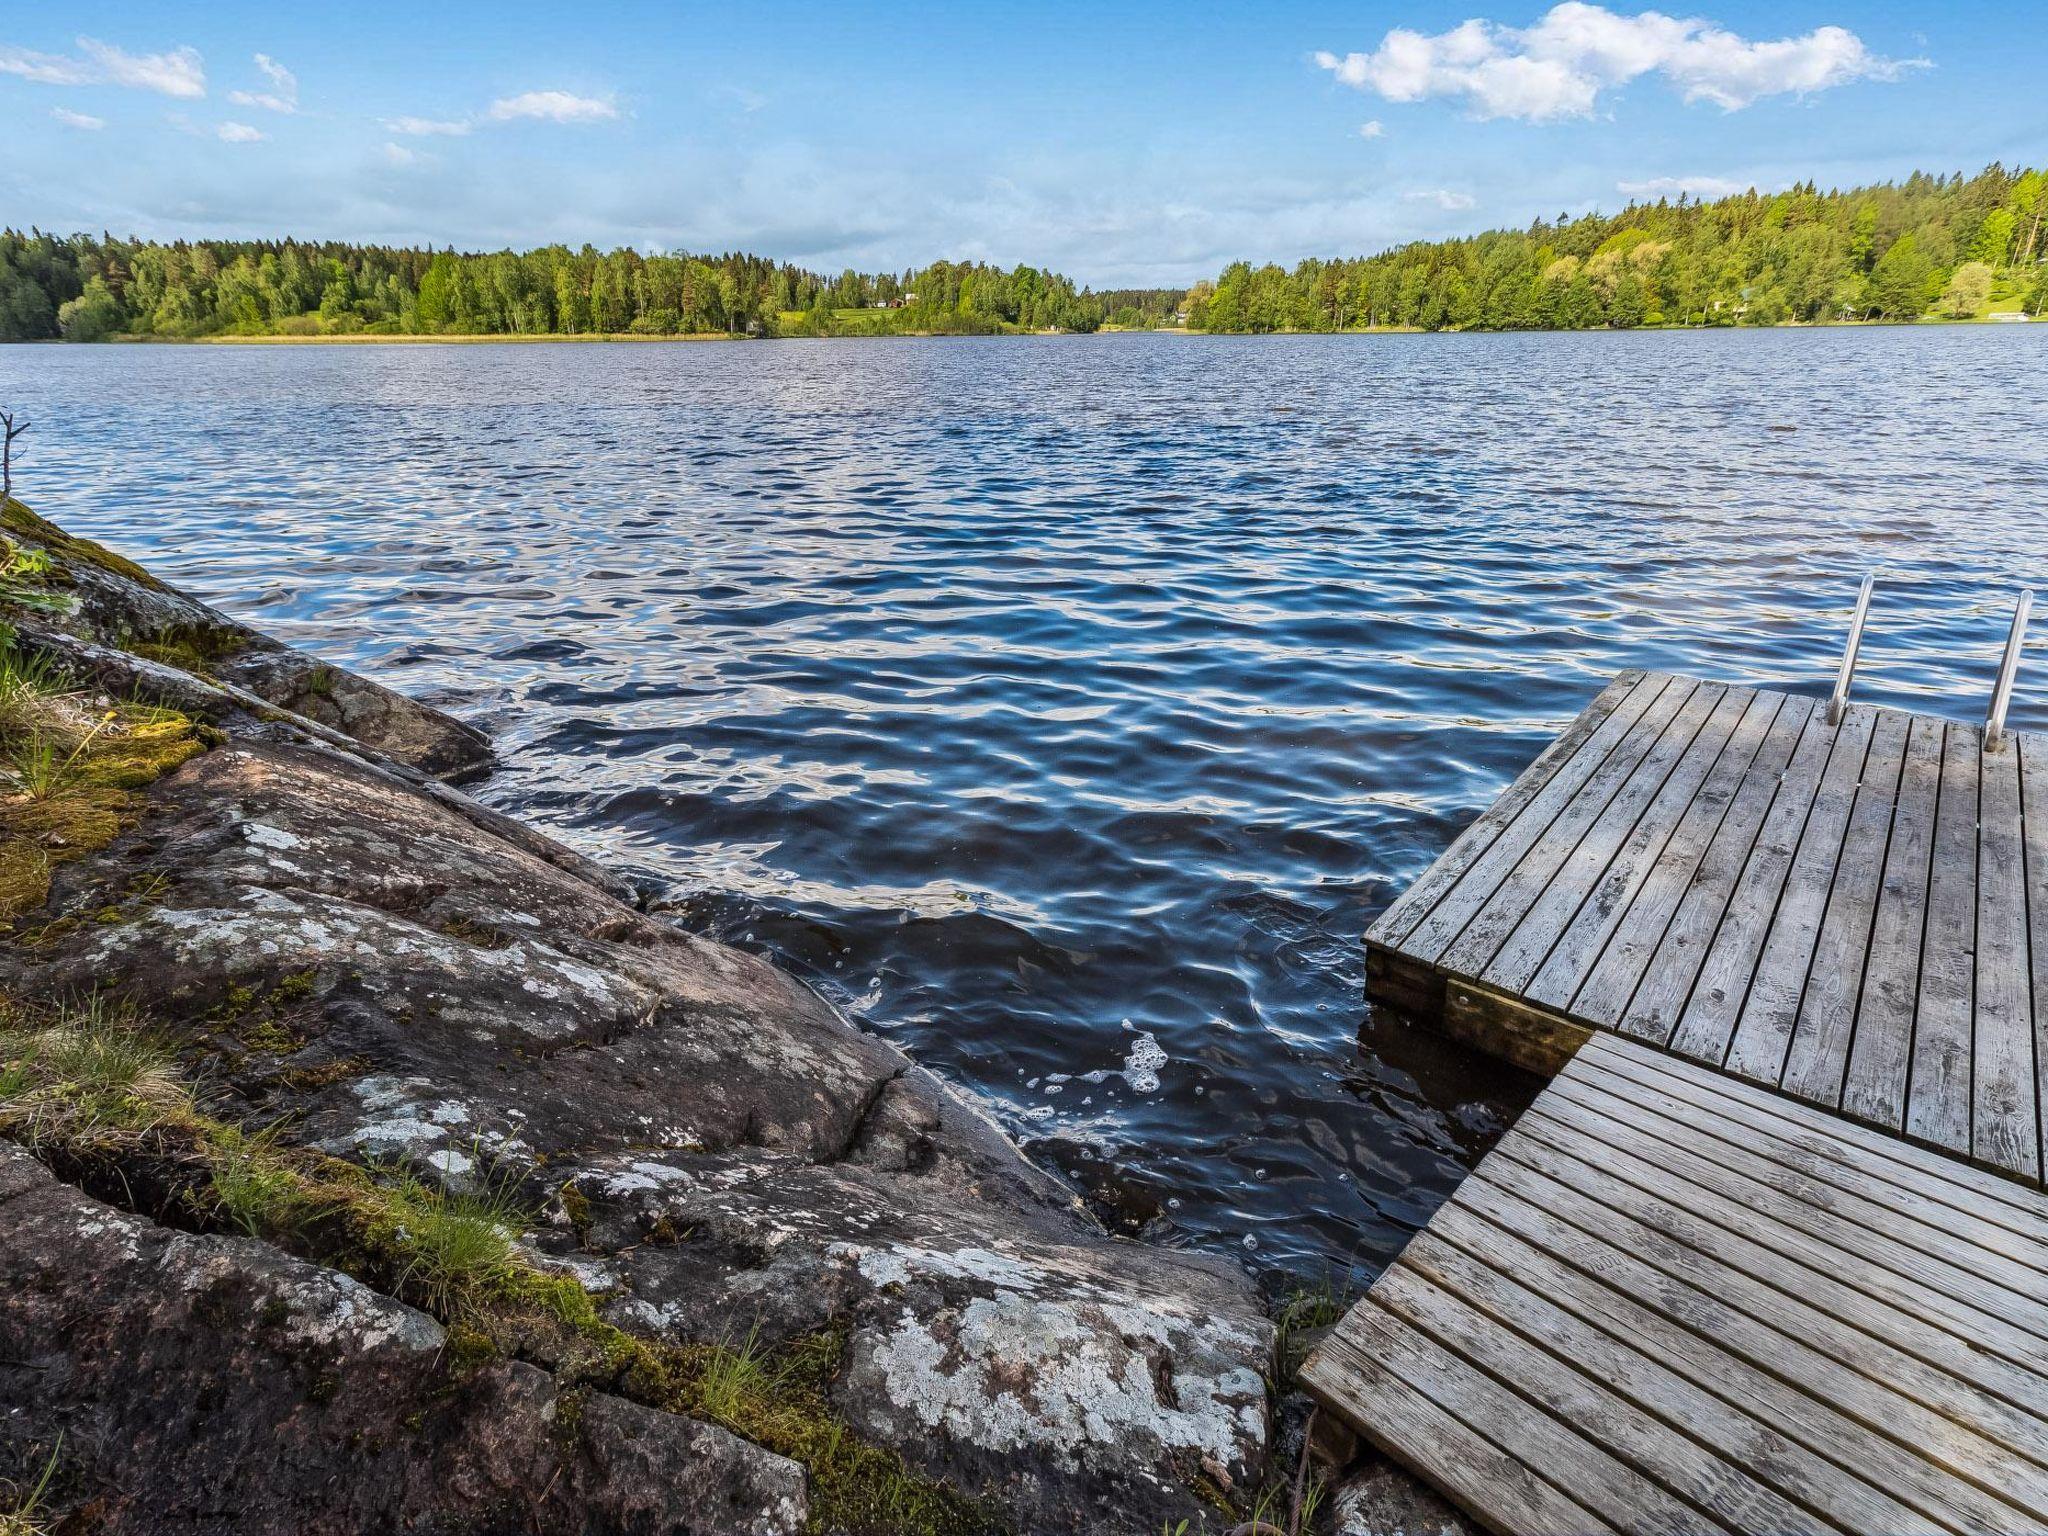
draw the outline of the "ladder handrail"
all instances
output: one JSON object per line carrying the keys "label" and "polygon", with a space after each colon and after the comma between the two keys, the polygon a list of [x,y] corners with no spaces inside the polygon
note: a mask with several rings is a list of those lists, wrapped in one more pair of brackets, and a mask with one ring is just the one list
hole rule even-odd
{"label": "ladder handrail", "polygon": [[2005,720],[2015,681],[2034,595],[2032,589],[2022,589],[2017,598],[1984,729],[1984,748],[1991,751],[2000,745],[2005,735]]}
{"label": "ladder handrail", "polygon": [[1827,708],[1827,720],[1831,726],[1840,724],[1847,705],[1859,654],[1866,617],[1874,590],[1875,574],[1870,572],[1863,578],[1851,620],[1847,642],[1834,689]]}

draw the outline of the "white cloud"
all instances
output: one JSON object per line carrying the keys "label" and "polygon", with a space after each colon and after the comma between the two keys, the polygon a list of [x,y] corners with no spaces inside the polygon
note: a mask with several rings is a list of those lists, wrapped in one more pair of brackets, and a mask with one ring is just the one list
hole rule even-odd
{"label": "white cloud", "polygon": [[1767,96],[1813,92],[1859,79],[1889,80],[1926,60],[1893,61],[1872,53],[1856,35],[1838,26],[1822,26],[1800,36],[1753,42],[1699,18],[1678,19],[1650,10],[1630,17],[1581,0],[1564,0],[1526,29],[1475,19],[1433,36],[1404,28],[1391,29],[1372,53],[1317,53],[1315,62],[1343,83],[1399,103],[1441,97],[1463,98],[1477,117],[1543,121],[1592,115],[1601,93],[1648,74],[1660,75],[1689,102],[1706,101],[1733,112]]}
{"label": "white cloud", "polygon": [[420,163],[423,158],[420,152],[394,142],[387,142],[383,147],[383,155],[387,162],[395,166],[405,167]]}
{"label": "white cloud", "polygon": [[1615,184],[1618,191],[1632,198],[1668,198],[1685,193],[1695,199],[1714,199],[1736,195],[1751,189],[1754,183],[1713,176],[1664,176],[1638,180],[1625,180]]}
{"label": "white cloud", "polygon": [[388,132],[404,136],[462,136],[471,132],[472,126],[469,122],[461,120],[431,119],[413,115],[384,120],[383,125]]}
{"label": "white cloud", "polygon": [[1477,207],[1476,199],[1469,194],[1449,189],[1439,189],[1405,192],[1404,197],[1410,201],[1428,201],[1447,211],[1464,211]]}
{"label": "white cloud", "polygon": [[620,116],[617,108],[609,99],[577,96],[557,89],[527,92],[493,102],[486,115],[492,121],[501,122],[522,119],[536,119],[565,124],[610,120]]}
{"label": "white cloud", "polygon": [[1361,125],[1359,132],[1360,137],[1369,140],[1382,138],[1385,131],[1382,123],[1377,119],[1368,121]]}
{"label": "white cloud", "polygon": [[256,107],[284,114],[296,113],[298,105],[298,81],[290,70],[266,54],[256,53],[253,62],[271,83],[271,89],[263,92],[234,90],[228,99],[237,104]]}
{"label": "white cloud", "polygon": [[56,107],[51,110],[50,117],[67,126],[83,130],[96,131],[105,127],[105,119],[78,112],[62,107]]}
{"label": "white cloud", "polygon": [[77,85],[93,83],[95,77],[89,67],[81,60],[11,47],[0,47],[0,72],[36,82],[57,85]]}
{"label": "white cloud", "polygon": [[206,95],[204,70],[200,53],[187,45],[160,54],[132,55],[117,47],[91,38],[79,37],[78,45],[97,72],[97,78],[111,84],[157,91],[177,98],[196,99]]}
{"label": "white cloud", "polygon": [[231,121],[220,123],[216,131],[218,138],[227,143],[250,143],[262,141],[265,137],[264,133],[249,125]]}
{"label": "white cloud", "polygon": [[92,38],[80,37],[76,40],[82,57],[55,55],[11,47],[0,47],[0,72],[40,83],[62,85],[111,84],[155,91],[186,99],[205,96],[204,66],[199,52],[189,47],[180,47],[161,54],[136,55]]}

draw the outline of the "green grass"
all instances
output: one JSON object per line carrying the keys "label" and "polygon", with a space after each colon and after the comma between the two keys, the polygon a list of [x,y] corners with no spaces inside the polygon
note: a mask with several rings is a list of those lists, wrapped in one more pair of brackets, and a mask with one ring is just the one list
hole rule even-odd
{"label": "green grass", "polygon": [[40,1516],[43,1501],[56,1470],[62,1445],[61,1436],[33,1483],[22,1484],[0,1478],[0,1536],[44,1536],[47,1528]]}
{"label": "green grass", "polygon": [[911,1469],[897,1453],[861,1441],[831,1409],[828,1391],[843,1362],[844,1335],[828,1331],[768,1345],[754,1329],[736,1344],[661,1343],[629,1335],[601,1318],[593,1297],[575,1279],[546,1272],[518,1239],[534,1217],[512,1176],[493,1174],[476,1190],[449,1190],[404,1169],[362,1166],[224,1122],[201,1109],[161,1033],[129,1010],[95,999],[53,1008],[0,1001],[0,1133],[72,1168],[149,1164],[161,1180],[185,1179],[178,1196],[199,1219],[328,1263],[448,1323],[452,1369],[478,1365],[553,1330],[569,1387],[582,1380],[656,1407],[716,1422],[805,1466],[810,1474],[814,1528],[863,1536],[982,1536],[1002,1529],[986,1508]]}

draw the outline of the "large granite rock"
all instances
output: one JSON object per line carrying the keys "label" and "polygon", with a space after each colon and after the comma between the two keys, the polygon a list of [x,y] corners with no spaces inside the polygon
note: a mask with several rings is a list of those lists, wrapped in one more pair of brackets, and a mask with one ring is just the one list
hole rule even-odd
{"label": "large granite rock", "polygon": [[[169,612],[194,625],[219,616],[109,565],[93,564],[64,623],[22,630],[111,686],[166,670],[227,741],[156,783],[132,831],[58,870],[35,944],[0,943],[0,991],[33,998],[106,990],[142,1001],[179,1038],[217,1113],[363,1163],[400,1164],[446,1184],[517,1185],[552,1221],[531,1243],[538,1260],[583,1281],[618,1327],[659,1342],[774,1341],[831,1329],[846,1341],[830,1401],[853,1430],[1033,1533],[1202,1530],[1216,1518],[1195,1489],[1256,1486],[1265,1472],[1274,1333],[1245,1275],[1231,1264],[1108,1237],[1061,1182],[1030,1164],[969,1104],[764,961],[704,941],[637,907],[624,881],[430,778],[463,768],[463,735],[432,712],[330,673],[311,700],[277,680],[297,664],[253,640],[202,673],[126,647]],[[543,1485],[547,1507],[586,1510],[587,1529],[768,1530],[800,1505],[775,1459],[704,1427],[608,1398],[569,1463],[544,1449],[553,1382],[537,1365],[504,1365],[467,1383],[448,1408],[426,1391],[432,1322],[252,1241],[179,1236],[104,1210],[43,1181],[35,1206],[63,1240],[30,1257],[1,1211],[21,1283],[61,1292],[63,1275],[127,1253],[112,1273],[35,1312],[0,1303],[7,1327],[105,1343],[64,1369],[79,1395],[44,1395],[3,1371],[17,1437],[101,1421],[86,1479],[120,1500],[119,1437],[162,1419],[150,1456],[191,1499],[229,1464],[255,1531],[306,1504],[304,1530],[345,1528],[309,1491],[323,1478],[348,1484],[349,1529],[435,1527],[504,1460],[513,1500]],[[246,1322],[279,1287],[346,1296],[366,1323],[331,1368],[338,1394],[316,1403],[301,1371],[262,1368],[271,1336],[242,1327],[208,1387],[205,1330],[183,1275],[213,1275]],[[365,1474],[332,1456],[336,1433],[377,1443]],[[310,1427],[272,1453],[251,1428],[297,1415]],[[146,1332],[167,1358],[159,1370],[121,1341]],[[76,1234],[98,1219],[115,1235],[104,1252]],[[322,715],[319,700],[379,700]],[[683,1492],[657,1487],[671,1461]]]}

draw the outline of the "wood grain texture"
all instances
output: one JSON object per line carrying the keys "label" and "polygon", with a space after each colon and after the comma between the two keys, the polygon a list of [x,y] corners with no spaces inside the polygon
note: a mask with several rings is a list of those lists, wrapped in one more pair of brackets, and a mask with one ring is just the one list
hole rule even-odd
{"label": "wood grain texture", "polygon": [[2048,1196],[1791,1098],[1611,1034],[1594,1038],[1564,1069],[1310,1359],[1301,1378],[1318,1401],[1496,1530],[1612,1529],[1622,1531],[2048,1532]]}

